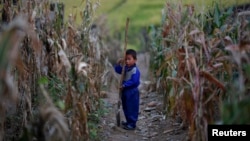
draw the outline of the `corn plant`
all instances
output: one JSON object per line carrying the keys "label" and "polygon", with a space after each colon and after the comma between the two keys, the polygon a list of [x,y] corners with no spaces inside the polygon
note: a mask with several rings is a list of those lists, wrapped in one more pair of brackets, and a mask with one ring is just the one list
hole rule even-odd
{"label": "corn plant", "polygon": [[1,91],[1,101],[10,101],[8,106],[5,102],[1,102],[0,113],[1,117],[0,122],[0,135],[1,139],[8,140],[12,139],[27,140],[39,139],[40,140],[88,140],[95,137],[97,126],[89,126],[93,115],[102,115],[98,112],[102,106],[100,96],[103,82],[106,78],[107,69],[110,69],[109,62],[106,58],[107,54],[107,49],[103,49],[96,26],[94,26],[93,14],[95,9],[99,2],[93,3],[89,0],[86,1],[84,10],[80,11],[83,20],[83,24],[79,27],[77,27],[74,20],[64,21],[63,12],[65,6],[61,3],[51,3],[51,1],[36,1],[24,0],[14,4],[8,1],[4,1],[3,8],[6,12],[2,21],[2,26],[6,26],[5,30],[1,34],[1,65],[0,69],[1,77],[1,81],[0,85]]}
{"label": "corn plant", "polygon": [[249,51],[250,39],[249,41],[250,33],[249,34],[250,26],[250,15],[249,11],[240,11],[240,9],[239,8],[239,12],[235,17],[235,18],[238,22],[239,25],[236,31],[237,38],[237,42],[233,44],[230,44],[226,46],[226,50],[229,52],[232,57],[231,63],[235,64],[234,74],[233,74],[231,83],[229,83],[230,90],[227,95],[222,104],[222,122],[226,124],[248,124],[250,123],[249,118],[249,114],[245,111],[249,111],[250,107],[248,100],[249,100],[249,80],[248,82],[249,76]]}
{"label": "corn plant", "polygon": [[[246,84],[243,78],[241,63],[239,65],[239,59],[236,59],[241,55],[228,51],[227,47],[241,42],[240,35],[246,29],[242,29],[242,25],[246,25],[243,21],[234,22],[230,22],[231,9],[225,11],[219,8],[219,5],[215,3],[213,9],[206,14],[197,14],[193,5],[182,6],[181,4],[171,3],[166,3],[163,14],[161,31],[157,31],[156,29],[152,30],[153,43],[151,51],[156,56],[153,60],[154,62],[153,70],[157,78],[157,87],[163,89],[159,92],[164,94],[164,104],[167,114],[174,117],[179,116],[183,119],[182,125],[189,127],[189,138],[192,140],[207,140],[207,125],[222,121],[221,115],[223,115],[228,118],[232,114],[230,110],[223,110],[224,114],[221,114],[221,105],[225,99],[226,95],[230,95],[230,86],[235,79],[234,74],[238,74],[237,80],[241,82],[239,86],[244,86],[243,83]],[[237,66],[233,61],[235,58],[238,62]],[[231,109],[236,106],[227,106]],[[243,111],[248,110],[247,105]],[[231,52],[233,56],[230,55]]]}

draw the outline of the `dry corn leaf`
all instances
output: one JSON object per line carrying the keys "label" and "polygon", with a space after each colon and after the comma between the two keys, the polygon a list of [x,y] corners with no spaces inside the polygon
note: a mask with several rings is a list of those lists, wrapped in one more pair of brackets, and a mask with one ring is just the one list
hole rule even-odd
{"label": "dry corn leaf", "polygon": [[209,81],[214,84],[220,88],[225,91],[225,86],[216,78],[209,73],[205,71],[200,71],[200,75],[205,78]]}
{"label": "dry corn leaf", "polygon": [[78,65],[77,70],[78,73],[82,73],[86,78],[88,75],[88,69],[89,65],[88,64],[84,62],[80,62]]}
{"label": "dry corn leaf", "polygon": [[66,55],[66,54],[61,48],[58,53],[59,56],[61,61],[65,67],[67,72],[70,72],[71,68],[71,64],[67,56]]}
{"label": "dry corn leaf", "polygon": [[224,39],[225,46],[232,45],[233,43],[233,42],[230,36],[226,36]]}

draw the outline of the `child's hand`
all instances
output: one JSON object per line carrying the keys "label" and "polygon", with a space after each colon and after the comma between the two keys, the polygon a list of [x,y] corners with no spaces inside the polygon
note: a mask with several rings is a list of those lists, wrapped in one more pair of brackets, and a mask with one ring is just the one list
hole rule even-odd
{"label": "child's hand", "polygon": [[123,90],[123,86],[119,86],[121,87],[118,89]]}
{"label": "child's hand", "polygon": [[123,64],[124,60],[125,59],[121,58],[117,60],[117,64]]}

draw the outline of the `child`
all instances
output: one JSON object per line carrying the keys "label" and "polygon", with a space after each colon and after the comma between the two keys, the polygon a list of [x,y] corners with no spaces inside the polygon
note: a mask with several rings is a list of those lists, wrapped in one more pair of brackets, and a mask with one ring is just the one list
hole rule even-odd
{"label": "child", "polygon": [[[126,120],[126,123],[124,120],[122,123],[124,129],[129,130],[134,130],[136,127],[136,123],[138,119],[139,109],[139,92],[138,87],[140,83],[140,72],[137,66],[136,65],[137,58],[136,55],[136,51],[132,49],[127,49],[129,50],[126,50],[125,66],[124,79],[121,87],[122,91],[122,93],[121,97],[123,110]],[[115,66],[115,71],[119,74],[123,73],[122,72],[122,65],[123,59],[120,59]]]}

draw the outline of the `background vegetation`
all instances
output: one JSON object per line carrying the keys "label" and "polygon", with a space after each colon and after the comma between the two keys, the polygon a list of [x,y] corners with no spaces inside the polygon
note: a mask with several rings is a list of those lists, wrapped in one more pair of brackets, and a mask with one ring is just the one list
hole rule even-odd
{"label": "background vegetation", "polygon": [[[177,2],[174,0],[94,0],[99,3],[98,9],[96,7],[95,18],[104,16],[106,19],[107,25],[113,38],[119,40],[123,39],[123,32],[125,28],[125,22],[127,17],[131,18],[130,19],[130,26],[128,34],[128,47],[133,48],[139,50],[149,47],[144,44],[145,37],[148,29],[151,25],[159,26],[161,23],[161,18],[162,10],[166,2]],[[182,0],[178,2],[184,5],[187,4],[193,4],[196,8],[196,12],[203,12],[207,9],[210,8],[214,0]],[[70,13],[77,13],[76,11],[81,10],[81,6],[84,5],[84,0],[76,0],[72,1],[68,0],[60,0],[65,3],[66,8],[65,9],[65,15],[66,19]],[[219,0],[218,3],[222,3],[223,6],[228,7],[226,6],[241,4],[247,2],[247,0]],[[80,22],[80,17],[78,12],[76,19],[79,24]],[[78,3],[82,3],[80,6]]]}
{"label": "background vegetation", "polygon": [[[119,53],[123,38],[125,17],[131,17],[129,36],[130,48],[143,49],[151,52],[152,70],[155,77],[154,81],[159,94],[164,94],[164,107],[166,116],[181,117],[184,127],[189,127],[189,140],[206,140],[206,126],[210,123],[230,123],[249,124],[249,77],[250,21],[248,12],[236,11],[232,8],[223,9],[221,3],[209,3],[211,7],[203,11],[203,6],[207,4],[202,2],[196,5],[181,3],[168,2],[161,5],[161,1],[131,1],[127,0],[121,1],[61,1],[65,3],[52,4],[48,1],[28,1],[1,1],[2,10],[0,46],[0,140],[97,140],[99,117],[106,113],[101,99],[103,92],[114,78],[112,64],[112,59]],[[100,15],[104,13],[107,10],[107,17]],[[73,2],[78,2],[76,7]],[[69,11],[73,11],[71,16]]]}

